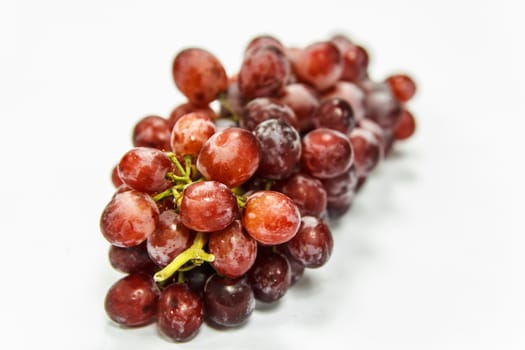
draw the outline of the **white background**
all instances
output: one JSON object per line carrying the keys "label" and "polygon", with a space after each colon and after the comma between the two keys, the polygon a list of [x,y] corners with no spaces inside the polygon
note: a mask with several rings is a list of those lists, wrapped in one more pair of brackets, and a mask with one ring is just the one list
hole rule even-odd
{"label": "white background", "polygon": [[[0,216],[1,251],[0,324],[2,349],[316,349],[330,347],[336,349],[525,349],[525,230],[523,225],[525,96],[524,81],[523,10],[517,1],[281,1],[47,1],[2,1],[0,7],[0,109],[1,127]],[[109,322],[103,310],[103,299],[109,286],[121,275],[111,269],[107,260],[108,245],[98,230],[99,215],[113,192],[109,177],[110,169],[131,145],[130,134],[135,122],[147,114],[167,115],[183,99],[171,81],[171,60],[180,49],[190,46],[205,47],[218,57],[231,75],[239,68],[243,48],[253,36],[267,32],[289,45],[302,46],[340,32],[346,33],[368,48],[371,56],[370,73],[377,80],[393,72],[406,71],[416,79],[420,91],[410,105],[419,123],[416,137],[397,146],[394,156],[382,164],[358,197],[351,212],[334,228],[335,248],[331,261],[324,268],[313,271],[274,308],[256,311],[248,324],[240,329],[218,332],[204,325],[196,339],[183,345],[171,344],[158,335],[154,326],[123,331]]]}

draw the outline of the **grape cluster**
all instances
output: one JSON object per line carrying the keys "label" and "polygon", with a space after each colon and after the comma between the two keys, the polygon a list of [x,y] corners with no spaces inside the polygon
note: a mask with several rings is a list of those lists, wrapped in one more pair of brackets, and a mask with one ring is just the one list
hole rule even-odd
{"label": "grape cluster", "polygon": [[[188,99],[176,107],[168,118],[148,116],[138,122],[133,131],[133,148],[124,154],[112,171],[112,180],[117,190],[101,214],[100,229],[110,245],[109,260],[114,268],[126,274],[109,289],[105,301],[106,314],[119,325],[134,327],[156,322],[162,334],[175,341],[187,341],[196,335],[203,322],[215,327],[235,327],[244,323],[254,310],[256,300],[266,303],[277,302],[302,276],[305,269],[318,268],[327,263],[333,250],[333,240],[329,221],[346,213],[369,175],[389,152],[394,142],[410,137],[415,132],[415,119],[406,106],[416,89],[413,79],[403,74],[392,75],[381,81],[372,80],[368,73],[369,57],[365,49],[342,34],[299,48],[286,46],[275,37],[261,34],[247,44],[238,73],[228,76],[221,62],[210,52],[199,48],[189,48],[178,52],[173,63],[173,76],[176,87]],[[209,107],[218,100],[218,108]]]}

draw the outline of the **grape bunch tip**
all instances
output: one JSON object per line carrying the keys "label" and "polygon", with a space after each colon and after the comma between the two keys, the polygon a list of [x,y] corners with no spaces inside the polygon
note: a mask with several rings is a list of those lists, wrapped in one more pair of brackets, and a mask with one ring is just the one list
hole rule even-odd
{"label": "grape bunch tip", "polygon": [[100,217],[101,234],[110,244],[108,256],[111,267],[126,275],[111,286],[106,295],[104,307],[109,318],[121,326],[136,327],[155,323],[165,338],[184,343],[195,337],[203,323],[220,328],[237,327],[245,323],[255,309],[255,300],[270,304],[282,298],[307,270],[322,267],[329,261],[334,245],[330,222],[348,212],[367,178],[390,153],[394,144],[410,138],[416,130],[415,118],[407,106],[417,90],[414,80],[408,74],[393,74],[380,81],[371,80],[368,69],[369,57],[366,48],[344,35],[336,35],[303,47],[291,47],[270,35],[258,35],[246,45],[241,65],[235,75],[228,76],[221,62],[210,52],[201,48],[185,48],[174,57],[172,71],[175,85],[185,98],[165,117],[150,115],[139,120],[133,128],[131,149],[125,153],[112,170],[111,178],[116,190]]}

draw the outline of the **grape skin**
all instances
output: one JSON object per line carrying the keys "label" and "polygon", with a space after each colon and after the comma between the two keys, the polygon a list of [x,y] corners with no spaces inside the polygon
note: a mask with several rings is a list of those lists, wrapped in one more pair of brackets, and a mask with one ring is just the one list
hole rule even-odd
{"label": "grape skin", "polygon": [[204,290],[204,294],[205,314],[207,318],[207,322],[213,326],[232,327],[237,327],[243,324],[249,317],[252,313],[255,307],[255,301],[253,291],[245,277],[234,279],[223,277],[217,274],[213,274],[207,281]]}
{"label": "grape skin", "polygon": [[107,293],[104,304],[107,315],[115,322],[121,325],[129,327],[143,326],[151,323],[155,321],[157,313],[157,304],[159,291],[151,276],[140,273],[133,273],[122,278],[113,284]]}
{"label": "grape skin", "polygon": [[222,275],[227,277],[234,278],[239,277],[246,273],[253,264],[257,255],[257,242],[245,232],[239,220],[235,220],[232,224],[223,230],[213,233],[208,242],[209,252],[214,255],[215,259],[212,264],[215,270]]}
{"label": "grape skin", "polygon": [[201,112],[194,112],[183,115],[179,118],[171,131],[170,140],[171,147],[175,155],[182,159],[186,155],[192,156],[192,159],[197,157],[205,142],[215,133],[216,129],[214,124],[210,118],[205,114]]}
{"label": "grape skin", "polygon": [[199,296],[184,284],[175,283],[162,290],[158,303],[158,327],[162,333],[175,341],[180,342],[191,340],[198,332],[203,321],[203,304]]}
{"label": "grape skin", "polygon": [[259,254],[254,264],[248,273],[248,280],[252,288],[256,299],[268,303],[275,302],[284,296],[291,284],[291,268],[287,258],[279,253],[271,252],[271,251],[264,254]]}
{"label": "grape skin", "polygon": [[244,100],[250,100],[257,97],[277,96],[283,89],[288,81],[291,71],[290,63],[282,51],[277,46],[263,46],[256,49],[249,50],[241,66],[238,77],[238,83],[239,91]]}
{"label": "grape skin", "polygon": [[217,132],[206,141],[199,154],[197,161],[197,169],[206,179],[218,181],[232,188],[240,185],[247,181],[255,172],[259,166],[260,154],[260,147],[258,142],[254,135],[247,130],[236,127],[231,127]]}
{"label": "grape skin", "polygon": [[333,240],[331,232],[325,221],[311,216],[303,216],[301,220],[301,226],[296,236],[287,243],[288,248],[291,256],[308,268],[317,268],[323,266],[330,258],[333,248]]}
{"label": "grape skin", "polygon": [[194,182],[184,190],[180,208],[180,216],[183,225],[195,231],[206,232],[218,231],[223,229],[230,225],[236,217],[238,212],[237,202],[235,197],[229,188],[223,184],[215,181]]}
{"label": "grape skin", "polygon": [[170,140],[170,127],[167,120],[159,116],[147,116],[140,120],[135,126],[133,132],[132,140],[135,147],[147,147],[156,148],[160,150],[169,151],[170,147],[169,138]]}
{"label": "grape skin", "polygon": [[159,211],[154,201],[146,194],[134,190],[130,190],[116,194],[105,208],[101,216],[100,223],[101,232],[110,243],[119,247],[129,247],[138,245],[145,241],[150,234],[154,231],[157,225],[159,215]]}
{"label": "grape skin", "polygon": [[154,271],[155,265],[150,258],[148,254],[146,244],[142,242],[142,244],[128,248],[118,247],[114,245],[110,245],[108,256],[111,266],[117,270],[128,274],[143,271]]}
{"label": "grape skin", "polygon": [[191,246],[195,234],[181,223],[179,214],[177,214],[175,210],[166,210],[159,215],[158,224],[155,230],[147,239],[147,251],[152,260],[158,265],[163,267],[167,265],[178,255]]}
{"label": "grape skin", "polygon": [[318,128],[311,131],[303,137],[302,144],[302,151],[301,162],[305,170],[313,176],[322,179],[331,178],[340,175],[349,169],[353,161],[353,150],[349,140],[345,135],[335,130],[324,128]]}
{"label": "grape skin", "polygon": [[223,66],[217,58],[209,52],[205,50],[197,48],[188,48],[179,52],[175,58],[173,64],[173,76],[175,83],[178,88],[188,99],[191,104],[201,107],[206,107],[212,101],[222,92],[226,90],[228,82],[227,76]]}
{"label": "grape skin", "polygon": [[289,197],[279,192],[263,190],[255,192],[249,196],[244,208],[242,216],[242,224],[247,231],[254,239],[263,244],[273,245],[283,243],[288,241],[296,234],[300,224],[300,213],[298,208]]}
{"label": "grape skin", "polygon": [[165,153],[155,148],[143,147],[136,147],[125,153],[118,165],[118,170],[119,176],[123,182],[135,190],[148,193],[153,193],[162,191],[170,186],[171,182],[165,178],[166,173],[172,170],[172,163]]}
{"label": "grape skin", "polygon": [[260,144],[261,148],[266,151],[261,153],[260,163],[258,169],[258,175],[270,179],[283,179],[289,176],[295,169],[301,157],[301,142],[299,133],[289,124],[285,121],[276,119],[270,119],[261,123],[255,128],[253,132]]}

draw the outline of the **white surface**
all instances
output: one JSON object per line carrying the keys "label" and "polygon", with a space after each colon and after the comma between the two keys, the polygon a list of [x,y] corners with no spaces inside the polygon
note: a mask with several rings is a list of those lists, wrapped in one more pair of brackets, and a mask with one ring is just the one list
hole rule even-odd
{"label": "white surface", "polygon": [[[2,349],[265,349],[419,349],[525,349],[524,210],[523,132],[525,115],[523,24],[519,1],[320,1],[314,2],[138,1],[3,1],[0,6],[0,113],[2,120],[0,190],[2,249],[1,259],[0,318]],[[183,345],[171,344],[158,336],[154,326],[124,331],[108,322],[102,307],[106,290],[120,275],[109,268],[107,246],[98,229],[99,215],[112,193],[108,172],[130,145],[130,133],[135,121],[148,114],[165,115],[183,99],[174,87],[170,72],[172,58],[181,49],[190,45],[207,48],[222,60],[230,74],[239,68],[241,53],[248,40],[258,33],[271,33],[288,45],[303,45],[340,31],[347,33],[370,49],[372,76],[378,80],[399,69],[415,76],[420,90],[410,105],[420,125],[416,137],[399,146],[395,156],[381,165],[357,199],[354,208],[334,230],[335,248],[332,260],[322,269],[313,271],[272,310],[257,310],[248,324],[241,329],[219,332],[204,326],[196,339]]]}

